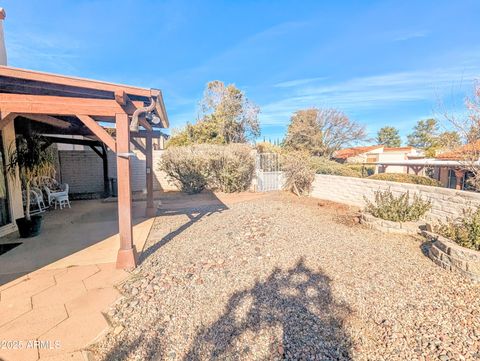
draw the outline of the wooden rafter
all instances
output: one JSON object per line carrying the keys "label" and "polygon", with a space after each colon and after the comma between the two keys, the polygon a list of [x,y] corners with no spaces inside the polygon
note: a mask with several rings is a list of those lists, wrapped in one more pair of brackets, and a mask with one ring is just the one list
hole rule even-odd
{"label": "wooden rafter", "polygon": [[108,134],[106,130],[102,127],[93,119],[87,115],[76,114],[77,118],[79,119],[103,142],[113,151],[116,152],[116,143],[114,139]]}
{"label": "wooden rafter", "polygon": [[17,115],[17,114],[10,112],[2,110],[0,113],[0,130],[1,130],[12,121],[14,120]]}
{"label": "wooden rafter", "polygon": [[52,116],[41,114],[19,114],[19,115],[32,120],[47,124],[64,129],[68,129],[71,125],[69,122]]}
{"label": "wooden rafter", "polygon": [[[60,75],[28,70],[4,66],[0,66],[0,75],[7,76],[15,78],[32,80],[36,81],[84,88],[88,88],[113,92],[118,91],[123,91],[129,94],[147,97],[152,96],[152,91],[149,89],[135,87],[87,79]],[[41,83],[38,87],[42,87]]]}

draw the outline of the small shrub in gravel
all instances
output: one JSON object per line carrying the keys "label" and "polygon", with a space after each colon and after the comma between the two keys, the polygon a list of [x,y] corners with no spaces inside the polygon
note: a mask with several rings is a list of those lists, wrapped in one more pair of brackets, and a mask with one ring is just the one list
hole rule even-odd
{"label": "small shrub in gravel", "polygon": [[376,174],[368,177],[368,179],[388,181],[404,183],[408,183],[415,184],[430,186],[441,186],[440,182],[434,179],[427,177],[410,174],[398,173],[382,173],[380,174]]}
{"label": "small shrub in gravel", "polygon": [[170,180],[179,187],[180,190],[189,194],[198,193],[207,188],[214,190],[220,190],[227,193],[243,191],[247,190],[250,186],[253,176],[255,168],[255,163],[249,146],[240,144],[220,145],[201,144],[197,145],[180,147],[169,147],[162,156],[159,166],[161,170],[165,171]]}
{"label": "small shrub in gravel", "polygon": [[458,220],[441,223],[435,227],[434,231],[439,234],[453,241],[461,246],[478,251],[480,251],[480,207],[475,210],[469,209],[464,210],[463,217],[459,218]]}
{"label": "small shrub in gravel", "polygon": [[426,214],[426,213],[431,207],[431,201],[426,201],[416,194],[414,196],[411,202],[409,192],[403,193],[397,197],[389,190],[383,191],[379,190],[375,192],[374,202],[373,202],[364,196],[366,204],[365,211],[371,214],[375,217],[391,221],[398,222],[417,221]]}
{"label": "small shrub in gravel", "polygon": [[310,192],[315,176],[315,172],[311,162],[311,158],[306,152],[294,151],[283,156],[282,161],[282,168],[284,172],[285,180],[284,189],[292,192],[298,195],[298,196],[307,194]]}

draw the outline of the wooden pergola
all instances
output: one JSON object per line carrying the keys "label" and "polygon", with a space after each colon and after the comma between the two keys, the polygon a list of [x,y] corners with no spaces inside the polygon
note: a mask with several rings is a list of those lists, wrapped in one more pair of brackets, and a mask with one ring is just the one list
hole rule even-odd
{"label": "wooden pergola", "polygon": [[[153,216],[155,212],[153,197],[153,179],[152,138],[158,136],[158,131],[154,128],[168,128],[168,119],[160,90],[135,87],[79,78],[50,74],[4,66],[0,66],[0,130],[15,119],[15,128],[20,130],[25,129],[51,135],[50,142],[65,142],[61,135],[83,135],[83,140],[75,140],[92,147],[101,157],[106,158],[106,147],[117,154],[118,208],[120,244],[117,259],[117,268],[132,268],[136,266],[136,251],[133,243],[132,220],[132,204],[130,158],[134,155],[129,149],[132,142],[146,155],[146,181],[147,199],[146,212],[147,216]],[[106,130],[107,122],[116,129],[113,133]],[[136,142],[135,138],[144,138],[143,146]]]}

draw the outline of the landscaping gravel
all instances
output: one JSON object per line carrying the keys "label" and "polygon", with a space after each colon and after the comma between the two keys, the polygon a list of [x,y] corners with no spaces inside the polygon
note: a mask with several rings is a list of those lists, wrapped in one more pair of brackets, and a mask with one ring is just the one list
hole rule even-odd
{"label": "landscaping gravel", "polygon": [[426,241],[419,237],[385,234],[365,228],[357,222],[356,210],[311,198],[299,198],[285,194],[275,193],[265,197],[230,205],[226,210],[213,206],[167,212],[156,219],[147,244],[148,252],[144,262],[120,288],[125,296],[107,313],[112,325],[111,331],[91,350],[98,360],[367,360],[480,360],[480,286],[437,266],[425,256]]}

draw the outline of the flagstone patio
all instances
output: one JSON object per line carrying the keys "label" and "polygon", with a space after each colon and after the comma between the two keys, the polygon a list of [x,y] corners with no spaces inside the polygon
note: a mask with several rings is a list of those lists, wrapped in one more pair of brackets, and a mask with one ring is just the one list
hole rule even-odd
{"label": "flagstone patio", "polygon": [[[0,333],[1,337],[0,360],[5,361],[38,360],[85,360],[81,350],[101,336],[109,326],[102,312],[121,296],[114,286],[129,276],[127,271],[115,269],[115,261],[119,243],[116,216],[116,204],[95,200],[74,202],[71,209],[67,209],[48,212],[45,216],[43,231],[40,236],[28,239],[10,237],[0,242],[24,242],[19,246],[0,256]],[[145,202],[135,202],[133,206],[134,220],[134,238],[137,249],[141,253],[154,219],[143,218]]]}

